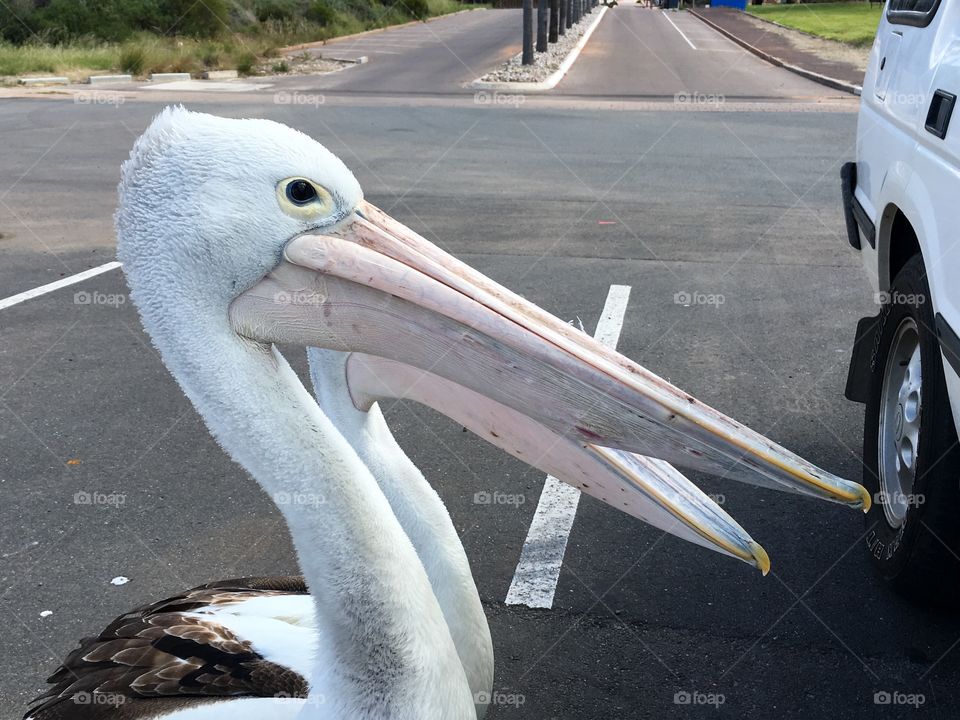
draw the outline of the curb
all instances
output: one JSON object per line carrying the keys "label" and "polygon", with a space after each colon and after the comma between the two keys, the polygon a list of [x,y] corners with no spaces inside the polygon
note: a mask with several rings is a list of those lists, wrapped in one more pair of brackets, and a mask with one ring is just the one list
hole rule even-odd
{"label": "curb", "polygon": [[67,85],[71,83],[67,77],[56,76],[54,77],[23,77],[17,79],[17,83],[24,86],[47,85]]}
{"label": "curb", "polygon": [[201,73],[201,79],[208,80],[216,80],[235,79],[239,77],[238,71],[234,70],[212,70]]}
{"label": "curb", "polygon": [[693,10],[686,11],[740,46],[769,63],[826,86],[849,93],[856,96],[861,96],[862,86],[853,84],[815,72],[806,69],[786,62],[755,47]]}
{"label": "curb", "polygon": [[329,39],[280,48],[276,51],[282,54],[323,46],[330,42],[361,37],[399,28],[428,23],[437,20],[470,12],[485,10],[487,8],[469,8],[451,13],[441,15],[433,16],[424,20],[414,20],[404,23],[373,29],[352,34],[328,38]]}
{"label": "curb", "polygon": [[151,73],[149,80],[153,82],[169,82],[189,80],[192,80],[190,73],[182,72],[171,72],[169,73]]}
{"label": "curb", "polygon": [[320,55],[320,59],[351,64],[365,64],[369,62],[369,57],[365,55],[354,58],[346,58]]}
{"label": "curb", "polygon": [[555,72],[542,81],[537,82],[527,81],[483,81],[479,78],[469,83],[467,87],[478,90],[504,91],[540,92],[553,89],[562,79],[570,69],[610,6],[600,5],[597,16],[571,50]]}
{"label": "curb", "polygon": [[126,83],[133,82],[133,77],[129,74],[122,74],[120,75],[94,75],[87,78],[87,83],[93,85],[99,84],[122,83]]}

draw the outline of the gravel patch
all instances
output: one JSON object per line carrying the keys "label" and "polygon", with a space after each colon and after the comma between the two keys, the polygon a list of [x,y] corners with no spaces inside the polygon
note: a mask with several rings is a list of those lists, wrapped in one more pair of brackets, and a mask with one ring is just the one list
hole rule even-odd
{"label": "gravel patch", "polygon": [[308,52],[302,52],[295,54],[266,60],[257,66],[255,74],[262,75],[289,76],[323,74],[337,71],[353,64],[345,62],[325,59],[318,55],[314,55]]}
{"label": "gravel patch", "polygon": [[512,57],[500,66],[482,76],[480,80],[484,82],[540,82],[545,80],[556,71],[596,17],[601,7],[597,7],[570,28],[552,44],[548,44],[548,50],[543,53],[535,53],[534,64],[526,66],[521,64],[521,52]]}

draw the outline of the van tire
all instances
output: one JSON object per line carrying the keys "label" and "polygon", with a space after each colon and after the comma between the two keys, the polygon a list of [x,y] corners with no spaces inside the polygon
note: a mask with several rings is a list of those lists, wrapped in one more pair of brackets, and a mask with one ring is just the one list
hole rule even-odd
{"label": "van tire", "polygon": [[[960,448],[945,384],[942,361],[922,256],[914,255],[896,275],[876,328],[878,336],[871,364],[870,389],[865,412],[863,450],[863,483],[875,501],[866,516],[866,543],[870,559],[881,575],[900,593],[925,604],[945,605],[960,599],[960,524],[956,515],[960,509]],[[912,487],[901,479],[902,468],[914,468]],[[908,392],[915,382],[919,387],[919,413],[912,409],[917,396]],[[911,427],[919,431],[915,449],[909,440]],[[896,487],[906,487],[909,491],[896,494]],[[880,433],[885,433],[886,442],[881,442]],[[886,469],[881,481],[881,463]]]}

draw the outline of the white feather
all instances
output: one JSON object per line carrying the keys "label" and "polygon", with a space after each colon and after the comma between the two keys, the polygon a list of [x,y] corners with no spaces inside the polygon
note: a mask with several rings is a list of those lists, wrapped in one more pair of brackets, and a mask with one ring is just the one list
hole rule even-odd
{"label": "white feather", "polygon": [[312,597],[308,595],[272,595],[250,599],[240,603],[223,605],[213,605],[198,609],[185,615],[213,621],[225,627],[238,637],[251,643],[253,649],[266,660],[291,669],[308,679],[312,675],[319,642],[316,624],[316,608]]}
{"label": "white feather", "polygon": [[[118,253],[144,326],[170,370],[225,450],[250,472],[272,498],[322,492],[326,501],[319,504],[277,503],[289,526],[300,564],[316,602],[316,629],[322,639],[309,674],[311,692],[301,718],[344,717],[354,720],[377,720],[387,717],[415,720],[468,720],[477,716],[467,679],[423,565],[371,473],[331,420],[324,414],[279,353],[235,335],[228,321],[229,302],[275,267],[289,238],[312,229],[333,230],[361,197],[359,185],[340,160],[307,136],[270,121],[215,118],[174,108],[164,111],[142,136],[123,169],[117,215]],[[283,212],[277,202],[276,185],[287,177],[305,177],[327,189],[337,200],[337,209],[318,226]]]}

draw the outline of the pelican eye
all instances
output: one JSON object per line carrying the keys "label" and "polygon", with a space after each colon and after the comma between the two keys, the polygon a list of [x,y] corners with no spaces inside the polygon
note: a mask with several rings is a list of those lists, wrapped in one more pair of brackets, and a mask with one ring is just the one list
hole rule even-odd
{"label": "pelican eye", "polygon": [[287,184],[286,189],[286,197],[294,204],[301,207],[317,199],[318,195],[315,187],[307,181],[302,179],[295,179]]}
{"label": "pelican eye", "polygon": [[290,216],[309,222],[314,223],[335,215],[337,211],[337,204],[329,191],[321,185],[315,183],[304,177],[292,177],[280,181],[276,187],[276,196],[281,209]]}

